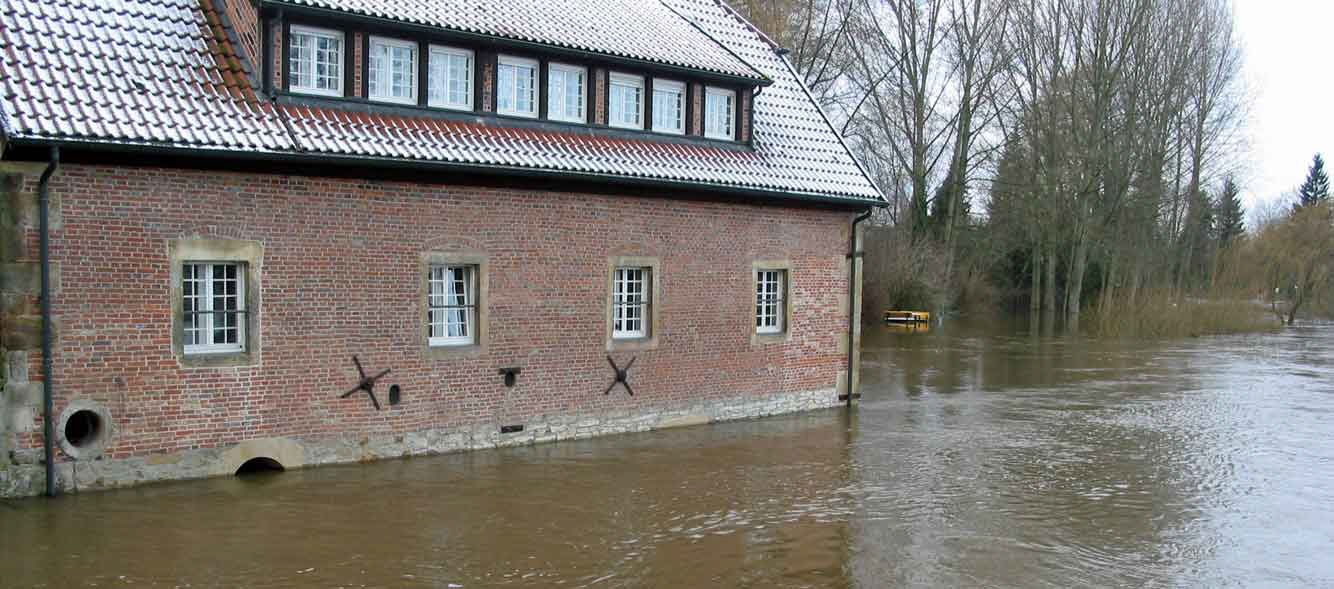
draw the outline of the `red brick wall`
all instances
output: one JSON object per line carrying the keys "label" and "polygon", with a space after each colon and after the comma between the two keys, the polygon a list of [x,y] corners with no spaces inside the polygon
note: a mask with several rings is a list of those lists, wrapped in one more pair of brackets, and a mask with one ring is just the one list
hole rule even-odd
{"label": "red brick wall", "polygon": [[228,23],[235,32],[240,44],[240,49],[253,65],[260,62],[259,39],[259,23],[256,9],[250,0],[222,0],[223,11]]}
{"label": "red brick wall", "polygon": [[607,70],[602,68],[597,68],[593,70],[594,72],[594,124],[603,125],[607,125],[607,101],[608,97],[607,90]]}
{"label": "red brick wall", "polygon": [[691,84],[692,113],[689,134],[696,135],[702,135],[704,115],[703,111],[704,105],[704,101],[703,97],[704,89],[703,85],[697,84]]}
{"label": "red brick wall", "polygon": [[363,51],[364,40],[362,32],[356,32],[351,35],[350,43],[353,57],[352,74],[351,78],[352,82],[352,86],[350,95],[358,98],[362,97],[364,60]]}
{"label": "red brick wall", "polygon": [[481,61],[482,75],[482,88],[480,99],[483,112],[491,112],[494,99],[494,94],[496,75],[495,62],[492,54],[487,54],[486,59]]}
{"label": "red brick wall", "polygon": [[274,90],[279,91],[283,90],[284,78],[284,74],[286,65],[283,61],[283,52],[285,41],[283,37],[284,29],[280,26],[278,20],[271,20],[272,58],[271,70],[274,80]]}
{"label": "red brick wall", "polygon": [[[74,398],[92,398],[110,409],[117,430],[106,454],[121,457],[231,444],[250,438],[284,436],[312,439],[346,433],[406,432],[476,423],[521,423],[534,415],[642,408],[717,397],[831,389],[846,358],[841,350],[847,282],[843,268],[849,215],[841,212],[650,198],[185,170],[65,165],[52,183],[64,224],[53,236],[52,253],[62,275],[54,310],[59,328],[56,412]],[[193,236],[256,240],[263,244],[261,365],[249,367],[181,368],[172,353],[168,240]],[[419,300],[423,251],[479,251],[489,256],[489,334],[486,352],[474,358],[431,359],[423,352]],[[637,396],[602,393],[613,376],[605,360],[608,257],[657,256],[662,264],[658,349],[617,355],[621,362],[638,356],[630,377]],[[786,342],[753,344],[753,260],[790,259],[794,284],[792,337]],[[376,413],[365,397],[336,398],[354,384],[353,353],[371,370],[394,369],[380,387],[382,403],[390,383],[403,385],[404,404]],[[522,366],[517,387],[506,390],[496,369]],[[39,434],[24,443],[41,444]]]}
{"label": "red brick wall", "polygon": [[739,104],[740,124],[738,131],[738,141],[749,142],[751,139],[751,129],[752,95],[750,90],[743,90],[738,93]]}

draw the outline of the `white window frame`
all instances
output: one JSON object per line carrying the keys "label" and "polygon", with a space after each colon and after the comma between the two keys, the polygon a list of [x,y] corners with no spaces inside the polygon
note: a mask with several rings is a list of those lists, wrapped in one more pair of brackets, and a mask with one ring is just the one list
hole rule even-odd
{"label": "white window frame", "polygon": [[[508,55],[497,55],[496,80],[495,85],[497,98],[496,103],[497,112],[503,115],[530,118],[537,118],[539,114],[539,104],[541,89],[540,65],[538,60]],[[531,68],[532,72],[531,105],[531,111],[518,110],[519,99],[518,68]],[[501,95],[501,86],[502,72],[506,67],[515,69],[515,78],[512,87],[513,108],[504,107]]]}
{"label": "white window frame", "polygon": [[[344,96],[346,73],[346,52],[347,48],[346,35],[341,31],[293,24],[289,26],[288,53],[289,57],[285,65],[289,91],[305,94],[336,97]],[[297,35],[336,40],[339,46],[337,59],[335,63],[337,67],[337,89],[327,89],[318,87],[317,64],[317,48],[312,44],[310,58],[306,65],[309,69],[311,86],[297,84],[292,65],[295,58],[292,54],[292,45]]]}
{"label": "white window frame", "polygon": [[[704,106],[704,115],[705,136],[713,139],[734,140],[736,133],[737,96],[735,91],[716,87],[706,87]],[[726,99],[728,105],[725,131],[716,128],[713,114],[714,110],[711,106],[713,99]]]}
{"label": "white window frame", "polygon": [[[406,40],[379,36],[369,36],[366,67],[367,82],[367,93],[369,100],[387,103],[414,105],[418,103],[418,77],[420,54],[418,43]],[[385,95],[377,95],[375,91],[377,82],[374,78],[376,71],[371,67],[374,62],[377,44],[391,47],[404,48],[411,50],[412,59],[410,71],[410,96],[403,98]],[[390,69],[386,81],[392,88],[392,69]]]}
{"label": "white window frame", "polygon": [[[645,84],[644,77],[617,72],[611,72],[609,77],[608,96],[608,125],[611,127],[631,129],[644,129]],[[635,122],[631,123],[622,121],[624,110],[622,102],[616,99],[616,91],[617,87],[637,90],[637,111],[635,115]]]}
{"label": "white window frame", "polygon": [[[471,50],[454,47],[433,44],[428,47],[429,58],[428,67],[428,106],[456,110],[472,110],[474,106],[475,52]],[[450,102],[450,59],[454,57],[464,57],[467,61],[467,69],[464,80],[466,87],[465,93],[466,101],[462,103]],[[442,68],[436,72],[437,59],[441,60]],[[441,85],[437,96],[437,84]]]}
{"label": "white window frame", "polygon": [[[548,94],[548,120],[578,123],[585,123],[587,119],[587,95],[588,71],[585,67],[562,63],[550,62],[548,68],[547,90]],[[568,74],[577,74],[579,79],[578,99],[579,103],[579,113],[576,117],[566,115],[563,107],[567,106],[565,102],[565,83],[568,79]],[[553,77],[558,74],[562,75],[560,85],[553,83]],[[558,87],[561,92],[558,99],[557,91]],[[563,108],[558,109],[557,105]]]}
{"label": "white window frame", "polygon": [[[428,284],[427,321],[428,345],[433,347],[474,345],[478,342],[478,288],[480,269],[476,264],[429,264],[428,269]],[[463,335],[448,335],[452,319],[459,319]],[[459,279],[452,274],[456,271],[463,271],[463,293],[453,290]]]}
{"label": "white window frame", "polygon": [[[647,266],[620,266],[615,268],[613,276],[612,305],[612,339],[644,339],[650,336],[652,317],[652,268]],[[637,285],[637,291],[632,292],[631,285]],[[631,309],[638,311],[637,316],[632,316]],[[634,329],[629,327],[637,322],[638,327]]]}
{"label": "white window frame", "polygon": [[[193,322],[196,326],[193,331],[206,337],[208,342],[192,344],[183,342],[182,350],[186,355],[238,353],[246,351],[247,324],[246,263],[231,261],[201,261],[191,260],[182,262],[181,280],[182,298],[182,338],[188,338],[192,329],[186,325]],[[215,280],[213,274],[216,267],[230,266],[236,269],[236,291],[234,296],[237,308],[220,311],[213,309]],[[217,343],[213,341],[215,334],[214,317],[221,312],[233,313],[235,318],[236,343]],[[197,302],[192,310],[185,303],[191,296],[185,284],[190,281],[198,283],[200,289],[192,296]],[[196,275],[193,279],[187,277],[190,268],[195,268],[195,273],[203,269],[203,276]],[[193,314],[194,321],[188,319]]]}
{"label": "white window frame", "polygon": [[755,270],[755,330],[758,335],[782,334],[785,330],[787,273],[784,269],[766,269]]}
{"label": "white window frame", "polygon": [[[680,81],[661,79],[654,79],[653,84],[652,98],[653,110],[653,121],[651,121],[652,131],[662,133],[681,135],[685,135],[686,91],[686,84]],[[675,127],[658,126],[659,115],[665,110],[659,103],[658,98],[660,91],[664,94],[676,94],[678,103],[678,116],[675,122]]]}

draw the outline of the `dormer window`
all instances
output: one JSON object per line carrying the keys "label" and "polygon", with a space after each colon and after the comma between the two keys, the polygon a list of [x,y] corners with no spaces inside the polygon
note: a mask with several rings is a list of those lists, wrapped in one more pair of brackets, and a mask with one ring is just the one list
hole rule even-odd
{"label": "dormer window", "polygon": [[608,124],[613,127],[636,129],[643,129],[643,104],[644,81],[642,77],[613,72],[610,76],[609,99],[609,113]]}
{"label": "dormer window", "polygon": [[580,59],[571,53],[503,40],[433,34],[423,29],[394,28],[385,22],[367,30],[354,28],[354,21],[302,13],[294,24],[280,15],[270,16],[265,29],[281,33],[264,55],[279,58],[262,60],[265,88],[289,94],[345,98],[348,102],[418,106],[453,119],[459,113],[482,123],[508,118],[506,125],[523,124],[519,119],[594,127],[592,133],[626,137],[629,130],[646,139],[680,138],[689,142],[711,140],[748,142],[754,105],[741,92],[752,92],[763,80],[742,76],[731,78],[664,64],[634,64],[611,57]]}
{"label": "dormer window", "polygon": [[404,104],[415,104],[417,100],[417,44],[409,41],[372,36],[369,40],[369,65],[368,69],[369,89],[369,96],[371,100]]}
{"label": "dormer window", "polygon": [[585,104],[586,68],[558,63],[550,63],[548,67],[548,118],[557,121],[583,123],[586,119],[586,109]]}
{"label": "dormer window", "polygon": [[294,92],[331,96],[343,96],[344,34],[339,31],[294,25],[290,27],[289,52],[289,89]]}
{"label": "dormer window", "polygon": [[464,110],[471,110],[473,106],[473,73],[474,53],[469,50],[450,47],[431,45],[430,50],[428,80],[428,104],[433,107]]}
{"label": "dormer window", "polygon": [[530,59],[502,55],[497,58],[497,109],[500,114],[525,117],[537,117],[538,61]]}
{"label": "dormer window", "polygon": [[710,87],[706,89],[705,106],[705,136],[714,139],[733,140],[735,135],[734,123],[735,119],[735,91]]}
{"label": "dormer window", "polygon": [[685,84],[681,82],[659,79],[655,79],[653,83],[652,112],[652,130],[656,132],[676,134],[684,134]]}

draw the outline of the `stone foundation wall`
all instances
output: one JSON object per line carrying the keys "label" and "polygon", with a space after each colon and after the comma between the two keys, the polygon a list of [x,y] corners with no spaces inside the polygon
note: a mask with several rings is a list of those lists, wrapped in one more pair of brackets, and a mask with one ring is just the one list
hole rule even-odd
{"label": "stone foundation wall", "polygon": [[[517,424],[489,423],[388,435],[363,435],[347,434],[315,439],[269,438],[250,440],[228,447],[200,449],[138,457],[61,463],[57,469],[58,489],[63,493],[101,490],[160,481],[192,479],[230,475],[251,458],[269,458],[290,469],[554,442],[768,416],[827,408],[839,405],[835,389],[819,391],[725,398],[660,409],[620,409],[602,413],[539,416],[524,425],[522,432],[501,434],[500,426]],[[44,474],[41,464],[28,464],[0,470],[0,497],[8,498],[39,495],[43,490]]]}
{"label": "stone foundation wall", "polygon": [[[36,241],[28,239],[38,225],[37,195],[30,180],[40,175],[45,166],[37,163],[0,162],[0,491],[7,487],[6,479],[28,476],[17,472],[20,462],[32,463],[35,458],[34,444],[40,445],[40,417],[42,397],[41,376],[29,368],[40,364],[41,335],[39,254]],[[52,197],[50,221],[52,229],[59,229],[61,221],[58,197]],[[59,263],[52,263],[52,290],[59,291]],[[41,465],[38,464],[38,486],[42,485]]]}

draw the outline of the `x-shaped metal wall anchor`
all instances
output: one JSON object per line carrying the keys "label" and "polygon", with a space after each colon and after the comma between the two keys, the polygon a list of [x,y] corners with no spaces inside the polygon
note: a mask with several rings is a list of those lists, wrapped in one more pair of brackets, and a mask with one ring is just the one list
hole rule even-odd
{"label": "x-shaped metal wall anchor", "polygon": [[374,391],[374,387],[377,381],[389,373],[391,369],[386,369],[379,373],[373,376],[367,376],[358,358],[354,355],[352,358],[361,378],[359,384],[354,388],[342,394],[340,397],[345,399],[359,391],[363,391],[368,395],[377,411],[382,410]]}
{"label": "x-shaped metal wall anchor", "polygon": [[634,392],[628,382],[628,371],[634,363],[637,357],[632,357],[628,364],[623,368],[619,368],[611,356],[607,356],[607,360],[615,372],[615,380],[609,386],[603,394],[608,395],[617,384],[622,384],[630,396],[634,396]]}

